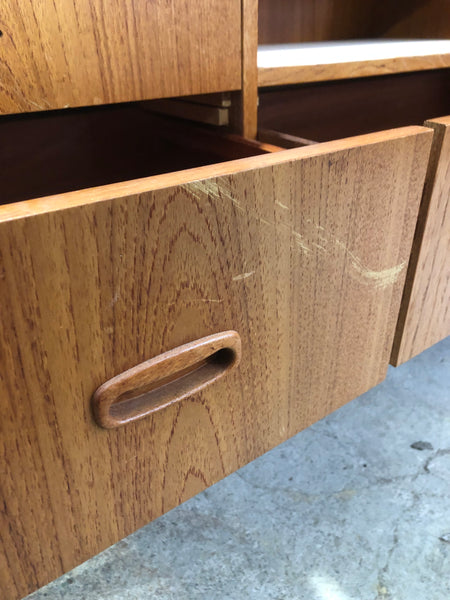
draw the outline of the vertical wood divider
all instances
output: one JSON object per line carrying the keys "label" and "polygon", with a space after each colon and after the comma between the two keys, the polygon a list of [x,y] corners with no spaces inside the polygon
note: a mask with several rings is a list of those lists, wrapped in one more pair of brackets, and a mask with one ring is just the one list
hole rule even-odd
{"label": "vertical wood divider", "polygon": [[233,130],[247,138],[256,139],[257,131],[257,109],[258,99],[257,76],[258,19],[258,0],[242,0],[241,9],[241,56],[242,60],[241,73],[241,91],[232,94],[232,107],[230,111],[230,119]]}

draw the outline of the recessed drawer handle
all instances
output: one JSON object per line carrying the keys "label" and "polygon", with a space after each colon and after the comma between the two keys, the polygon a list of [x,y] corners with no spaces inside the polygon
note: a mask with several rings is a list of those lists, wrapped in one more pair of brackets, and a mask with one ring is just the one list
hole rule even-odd
{"label": "recessed drawer handle", "polygon": [[227,331],[208,336],[169,351],[129,369],[106,382],[97,389],[92,398],[93,413],[97,424],[104,428],[111,429],[139,419],[158,411],[195,393],[217,380],[239,363],[241,355],[241,342],[239,334],[235,331]]}

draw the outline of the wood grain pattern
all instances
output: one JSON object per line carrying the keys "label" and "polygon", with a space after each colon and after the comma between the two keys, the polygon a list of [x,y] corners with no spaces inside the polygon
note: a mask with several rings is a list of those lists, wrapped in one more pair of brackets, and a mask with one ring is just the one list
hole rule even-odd
{"label": "wood grain pattern", "polygon": [[331,50],[329,64],[300,65],[263,68],[258,66],[258,87],[275,86],[301,83],[325,81],[387,75],[406,72],[427,71],[434,69],[441,69],[450,67],[450,53],[444,54],[409,56],[368,60],[358,60],[357,48],[355,50],[355,60],[351,62],[343,62],[339,63],[333,62],[333,55]]}
{"label": "wood grain pattern", "polygon": [[413,246],[395,339],[391,361],[396,366],[408,360],[450,334],[450,116],[425,123],[435,131],[430,162]]}
{"label": "wood grain pattern", "polygon": [[366,0],[362,2],[358,0],[285,0],[281,3],[274,0],[259,0],[259,44],[268,44],[289,43],[346,39],[370,37],[371,18],[375,0]]}
{"label": "wood grain pattern", "polygon": [[232,101],[230,119],[233,130],[243,136],[250,139],[255,139],[257,131],[257,104],[258,100],[257,77],[257,57],[258,37],[257,33],[258,15],[258,0],[242,0],[242,24],[241,28],[242,32],[242,80],[241,91],[233,93],[231,97]]}
{"label": "wood grain pattern", "polygon": [[[370,0],[363,2],[356,0],[319,0],[315,2],[307,0],[285,0],[282,5],[272,0],[259,0],[259,44],[294,44],[298,43],[351,40],[372,40],[385,38],[400,39],[444,39],[450,37],[450,0],[400,0],[394,3],[386,3]],[[362,60],[355,48],[355,60],[351,62],[336,63],[330,50],[330,62],[326,64],[288,66],[258,69],[258,86],[272,86],[394,74],[414,71],[446,68],[450,66],[450,54],[441,52],[433,55],[401,56],[371,60]]]}
{"label": "wood grain pattern", "polygon": [[241,89],[241,0],[199,0],[194,2],[187,0],[133,0],[127,3],[120,0],[67,0],[63,2],[48,2],[44,0],[5,0],[2,4],[0,25],[3,35],[0,39],[0,113],[12,113],[101,104]]}
{"label": "wood grain pattern", "polygon": [[[267,167],[272,167],[285,160],[285,154],[278,156],[265,155],[264,158],[257,156],[232,160],[232,156],[238,147],[242,151],[253,150],[256,155],[264,153],[265,145],[253,140],[246,141],[238,136],[229,135],[232,149],[226,147],[226,162],[186,169],[180,171],[125,181],[107,185],[101,185],[71,192],[36,198],[26,201],[11,200],[11,204],[0,205],[0,223],[22,218],[83,206],[127,195],[141,194],[150,190],[162,189],[186,183],[192,180],[223,176],[230,176],[240,172]],[[290,153],[291,160],[323,156],[329,153],[347,149],[350,141],[346,138],[312,145],[307,148],[302,148]],[[373,143],[385,143],[415,133],[423,132],[423,127],[409,127],[377,132],[367,135],[356,136],[351,142],[362,145]],[[269,146],[268,152],[273,153],[277,147]],[[167,165],[167,154],[162,160]]]}
{"label": "wood grain pattern", "polygon": [[7,204],[32,198],[180,170],[265,153],[265,148],[242,138],[183,120],[164,117],[153,113],[143,108],[147,103],[128,104],[35,114],[3,117],[0,121],[0,165],[0,204]]}
{"label": "wood grain pattern", "polygon": [[450,38],[450,0],[397,0],[393,2],[380,2],[376,0],[298,0],[285,0],[281,3],[274,0],[259,0],[259,44],[272,44],[384,37],[397,38]]}
{"label": "wood grain pattern", "polygon": [[256,138],[257,130],[257,102],[258,98],[257,67],[258,23],[258,0],[242,0],[242,100],[243,106],[242,129],[239,133],[248,138]]}
{"label": "wood grain pattern", "polygon": [[[378,12],[373,20],[374,34],[389,38],[450,38],[450,0],[421,0],[417,1],[404,0],[400,2],[390,3],[388,10],[382,8],[385,3],[377,3]],[[386,16],[389,11],[394,13],[394,18]]]}
{"label": "wood grain pattern", "polygon": [[[385,376],[432,134],[428,129],[415,127],[270,154],[127,183],[0,207],[0,333],[2,418],[0,422],[1,487],[0,538],[0,593],[4,600],[16,599],[61,574],[223,477],[382,380]],[[139,363],[199,337],[227,330],[236,330],[242,339],[242,359],[238,368],[204,391],[147,419],[113,430],[99,429],[91,416],[90,399],[99,384]]]}
{"label": "wood grain pattern", "polygon": [[105,382],[95,391],[91,402],[95,419],[98,425],[107,429],[119,427],[155,413],[198,393],[237,366],[241,358],[241,342],[239,334],[233,330],[210,335],[175,348],[133,367]]}
{"label": "wood grain pattern", "polygon": [[450,69],[445,69],[396,75],[308,84],[298,86],[260,90],[258,118],[259,128],[270,129],[320,142],[389,128],[415,124],[420,125],[432,115],[444,115],[450,113]]}

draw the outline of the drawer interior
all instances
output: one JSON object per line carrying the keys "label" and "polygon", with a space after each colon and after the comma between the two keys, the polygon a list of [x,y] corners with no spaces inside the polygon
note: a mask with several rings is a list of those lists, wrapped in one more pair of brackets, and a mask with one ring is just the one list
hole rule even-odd
{"label": "drawer interior", "polygon": [[0,204],[5,204],[180,170],[266,153],[258,143],[222,133],[219,128],[194,124],[176,118],[158,115],[137,103],[0,117]]}
{"label": "drawer interior", "polygon": [[[359,78],[290,86],[273,87],[260,89],[259,96],[258,122],[261,140],[266,142],[266,131],[275,131],[317,142],[321,142],[409,125],[422,125],[425,120],[450,114],[450,68],[384,76]],[[282,140],[271,136],[270,142],[282,145]]]}

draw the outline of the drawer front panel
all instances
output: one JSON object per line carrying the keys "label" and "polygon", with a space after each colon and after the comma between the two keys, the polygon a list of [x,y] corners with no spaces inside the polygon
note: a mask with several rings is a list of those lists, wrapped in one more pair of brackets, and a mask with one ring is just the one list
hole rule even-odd
{"label": "drawer front panel", "polygon": [[26,0],[6,0],[2,3],[0,50],[2,58],[0,65],[0,113],[12,113],[90,105],[240,89],[241,84],[241,0],[200,0],[193,2],[186,0],[161,0],[124,2],[120,0],[69,0],[65,2],[30,2]]}
{"label": "drawer front panel", "polygon": [[[39,214],[0,223],[1,391],[2,411],[0,444],[2,493],[0,575],[2,598],[16,598],[47,582],[195,494],[379,382],[386,372],[432,133],[419,127],[388,134],[377,134],[308,149],[298,149],[238,162],[249,167],[216,177],[188,181],[145,192]],[[99,385],[128,369],[177,346],[229,329],[239,333],[242,344],[241,364],[204,390],[147,418],[110,430],[98,428],[91,413],[91,397]]]}
{"label": "drawer front panel", "polygon": [[439,341],[450,335],[450,116],[426,122],[434,131],[434,138],[429,167],[413,247],[412,255],[393,348],[392,363],[398,365],[408,360]]}

